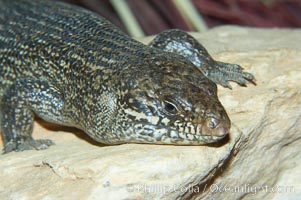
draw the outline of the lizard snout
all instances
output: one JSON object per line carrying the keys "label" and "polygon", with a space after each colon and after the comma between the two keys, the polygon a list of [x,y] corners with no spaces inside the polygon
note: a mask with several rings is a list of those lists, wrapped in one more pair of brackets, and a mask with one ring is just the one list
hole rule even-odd
{"label": "lizard snout", "polygon": [[202,132],[206,133],[210,133],[207,135],[210,135],[218,137],[223,137],[229,134],[230,128],[230,121],[227,117],[224,119],[220,119],[213,115],[208,115],[206,118],[205,123],[203,127],[203,129],[206,129]]}

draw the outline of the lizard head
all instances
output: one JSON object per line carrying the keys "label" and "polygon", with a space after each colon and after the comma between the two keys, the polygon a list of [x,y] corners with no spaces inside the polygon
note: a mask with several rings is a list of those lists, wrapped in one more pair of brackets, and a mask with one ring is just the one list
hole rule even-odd
{"label": "lizard head", "polygon": [[130,142],[145,143],[170,144],[181,145],[197,145],[206,144],[218,141],[229,133],[230,125],[230,121],[225,110],[219,101],[217,95],[217,85],[205,77],[196,67],[186,60],[177,58],[177,62],[172,62],[167,58],[152,61],[152,64],[144,67],[142,66],[135,68],[135,72],[123,73],[127,76],[122,78],[128,84],[123,83],[126,87],[123,88],[124,94],[122,97],[123,117],[127,122],[128,126],[125,131],[124,139]]}

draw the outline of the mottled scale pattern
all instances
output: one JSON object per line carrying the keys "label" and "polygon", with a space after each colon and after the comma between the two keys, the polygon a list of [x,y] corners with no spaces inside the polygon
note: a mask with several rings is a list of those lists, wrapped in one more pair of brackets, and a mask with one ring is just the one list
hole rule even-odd
{"label": "mottled scale pattern", "polygon": [[230,88],[229,81],[234,81],[243,85],[249,81],[253,81],[254,77],[237,65],[214,61],[203,46],[185,32],[178,30],[169,30],[158,35],[149,45],[145,45],[127,36],[105,19],[85,9],[59,2],[44,0],[0,0],[0,123],[5,152],[33,149],[44,149],[53,144],[52,140],[34,140],[31,136],[34,118],[38,116],[47,121],[81,129],[96,141],[106,144],[141,143],[185,145],[201,145],[218,141],[226,136],[230,129],[230,121],[217,96],[216,83]]}

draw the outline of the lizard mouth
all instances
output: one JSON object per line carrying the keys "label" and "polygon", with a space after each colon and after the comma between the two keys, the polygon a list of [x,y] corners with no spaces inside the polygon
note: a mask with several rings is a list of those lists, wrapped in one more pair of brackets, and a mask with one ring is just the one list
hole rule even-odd
{"label": "lizard mouth", "polygon": [[225,137],[225,135],[221,135],[205,134],[194,134],[180,131],[176,130],[170,130],[169,135],[171,137],[164,138],[163,142],[169,142],[181,145],[197,145],[208,144],[212,143],[217,142]]}
{"label": "lizard mouth", "polygon": [[224,138],[228,134],[228,130],[224,130],[225,134],[220,134],[204,133],[194,133],[177,130],[166,126],[159,126],[148,124],[140,123],[134,125],[131,129],[129,134],[127,138],[129,142],[136,143],[152,143],[159,144],[182,145],[202,145],[217,142]]}

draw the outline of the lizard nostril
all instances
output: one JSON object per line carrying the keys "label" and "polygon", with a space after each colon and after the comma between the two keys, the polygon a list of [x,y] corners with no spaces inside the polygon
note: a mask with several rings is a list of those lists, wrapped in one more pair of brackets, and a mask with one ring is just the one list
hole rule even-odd
{"label": "lizard nostril", "polygon": [[213,117],[211,117],[207,119],[208,121],[208,127],[212,129],[216,128],[219,123],[219,120]]}

